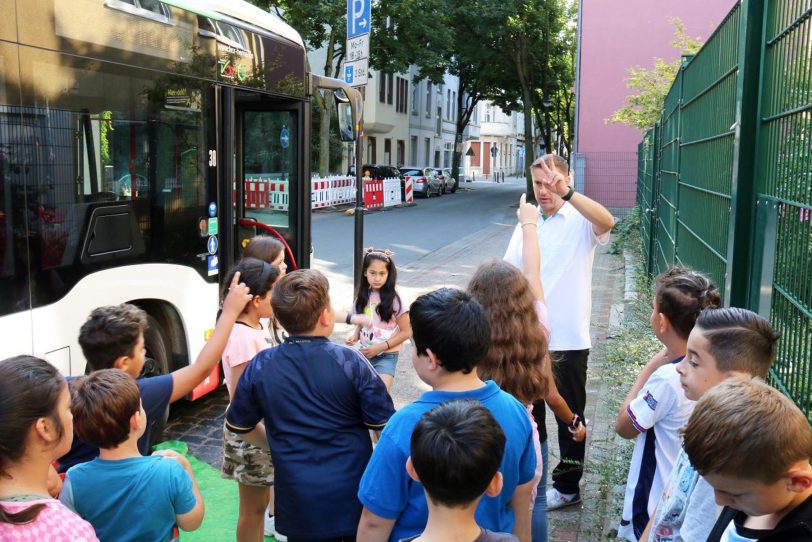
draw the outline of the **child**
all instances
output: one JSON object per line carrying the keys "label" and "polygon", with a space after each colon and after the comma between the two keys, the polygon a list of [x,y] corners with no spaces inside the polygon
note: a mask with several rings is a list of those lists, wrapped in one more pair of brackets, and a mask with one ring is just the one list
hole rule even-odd
{"label": "child", "polygon": [[69,449],[73,430],[73,422],[70,410],[70,394],[65,380],[53,366],[43,360],[29,356],[19,356],[0,361],[0,540],[27,542],[39,542],[45,539],[63,542],[89,542],[98,540],[92,526],[50,496],[48,488],[48,473],[51,463]]}
{"label": "child", "polygon": [[[409,338],[411,331],[409,322],[408,307],[402,301],[396,290],[397,274],[391,251],[367,248],[363,259],[362,276],[356,296],[354,311],[357,315],[366,315],[366,323],[357,327],[355,333],[347,340],[347,344],[353,345],[360,340],[360,351],[371,363],[389,390],[394,380],[399,353],[402,343]],[[345,322],[349,324],[353,316],[352,312],[347,314]]]}
{"label": "child", "polygon": [[523,542],[530,541],[530,497],[535,473],[536,461],[532,430],[526,409],[514,398],[491,381],[483,382],[478,376],[477,365],[488,353],[490,332],[487,318],[480,304],[467,292],[444,288],[419,297],[410,307],[414,349],[413,362],[417,376],[433,389],[423,394],[417,401],[399,410],[389,422],[383,432],[361,481],[358,495],[364,507],[359,530],[359,541],[399,540],[417,535],[426,527],[428,509],[422,485],[411,480],[403,466],[408,458],[411,434],[421,415],[440,403],[456,399],[472,399],[478,401],[493,414],[506,435],[506,449],[500,468],[504,483],[501,493],[496,497],[485,496],[477,506],[477,517],[482,528],[498,532],[512,532]]}
{"label": "child", "polygon": [[100,456],[93,460],[73,467],[67,473],[60,501],[91,523],[101,541],[121,542],[145,540],[174,541],[178,539],[176,525],[185,531],[194,531],[200,526],[204,515],[204,504],[189,463],[183,456],[169,450],[156,452],[153,456],[142,456],[137,444],[148,423],[136,382],[126,373],[118,369],[105,369],[77,379],[72,384],[72,408],[75,418],[75,428],[80,438],[100,449]]}
{"label": "child", "polygon": [[[739,308],[721,308],[701,311],[687,341],[687,355],[676,367],[686,397],[690,400],[697,400],[707,391],[731,376],[741,374],[765,378],[775,355],[778,336],[767,320],[748,310]],[[640,539],[649,542],[690,542],[694,540],[706,541],[717,515],[713,490],[688,461],[685,451],[681,450],[652,519]]]}
{"label": "child", "polygon": [[[273,345],[272,336],[267,328],[263,327],[262,320],[272,320],[271,289],[280,275],[280,268],[255,258],[248,257],[242,259],[232,270],[226,283],[230,283],[233,275],[238,274],[253,294],[253,298],[245,307],[232,329],[222,357],[222,365],[230,400],[232,398],[237,384],[248,363],[261,351]],[[266,520],[272,535],[274,518],[266,519],[266,508],[271,499],[274,474],[270,453],[266,450],[252,445],[244,441],[224,426],[223,435],[223,455],[222,474],[224,478],[237,480],[239,488],[239,511],[237,523],[237,539],[242,542],[263,540]]]}
{"label": "child", "polygon": [[534,430],[534,442],[538,443],[536,475],[538,486],[533,505],[532,536],[534,542],[547,542],[546,500],[547,438],[544,401],[548,401],[558,417],[573,426],[573,440],[580,441],[585,438],[585,427],[572,412],[558,392],[552,373],[550,360],[547,354],[549,323],[539,271],[539,249],[535,239],[539,210],[526,202],[524,193],[520,200],[518,215],[524,236],[530,236],[523,244],[523,261],[524,274],[507,262],[495,261],[483,264],[477,270],[469,283],[468,290],[484,307],[490,326],[490,347],[487,355],[477,368],[480,378],[493,380],[527,407]]}
{"label": "child", "polygon": [[808,542],[812,536],[812,430],[804,414],[785,396],[757,378],[732,377],[710,390],[698,401],[684,432],[684,447],[691,463],[714,489],[717,503],[724,507],[708,538],[708,542],[730,541],[789,542]]}
{"label": "child", "polygon": [[372,450],[369,429],[380,429],[394,412],[394,406],[384,384],[364,357],[349,347],[333,344],[328,339],[334,328],[334,314],[328,293],[329,285],[325,277],[316,270],[298,270],[279,279],[273,288],[272,307],[275,317],[290,335],[281,345],[261,352],[246,367],[238,383],[226,416],[226,426],[252,444],[270,449],[275,470],[276,529],[288,537],[309,540],[331,538],[353,541],[361,511],[355,492]]}
{"label": "child", "polygon": [[414,481],[423,485],[429,512],[426,528],[421,535],[406,539],[402,542],[429,540],[452,540],[480,542],[518,542],[517,538],[510,534],[493,532],[482,528],[477,524],[474,514],[483,493],[495,498],[501,490],[502,481],[499,469],[505,450],[505,434],[490,412],[479,403],[472,400],[454,400],[438,405],[422,415],[411,436],[410,456],[406,463],[407,472]]}
{"label": "child", "polygon": [[[138,379],[137,381],[149,424],[138,443],[138,448],[142,455],[150,454],[150,426],[165,415],[168,405],[187,395],[211,373],[219,361],[232,326],[251,297],[246,286],[239,283],[239,276],[235,275],[229,288],[230,292],[224,303],[223,313],[218,321],[213,334],[198,356],[194,363],[176,370],[170,374]],[[116,306],[106,306],[95,309],[80,329],[79,341],[87,362],[87,374],[100,369],[120,368],[135,379],[140,375],[145,362],[144,333],[147,324],[146,315],[142,309],[130,304],[123,304]],[[98,448],[74,437],[70,451],[59,459],[58,470],[63,473],[70,467],[93,459],[99,455]]]}
{"label": "child", "polygon": [[636,440],[627,481],[622,518],[617,536],[636,542],[646,527],[673,467],[680,448],[679,430],[686,422],[694,403],[685,397],[676,368],[685,355],[688,337],[701,310],[718,306],[720,297],[712,283],[704,276],[685,268],[674,267],[657,277],[650,324],[654,333],[664,346],[643,368],[625,399],[618,413],[615,424],[616,431],[622,437]]}
{"label": "child", "polygon": [[250,239],[244,248],[242,258],[255,258],[269,263],[278,267],[280,271],[280,276],[284,276],[286,272],[287,266],[285,262],[285,256],[284,247],[281,242],[274,238],[266,235],[257,235]]}

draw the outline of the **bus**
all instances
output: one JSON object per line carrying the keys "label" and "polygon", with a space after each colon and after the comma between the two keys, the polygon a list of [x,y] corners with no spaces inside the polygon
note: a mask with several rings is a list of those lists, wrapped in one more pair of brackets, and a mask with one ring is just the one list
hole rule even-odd
{"label": "bus", "polygon": [[[147,312],[149,327],[145,335],[149,374],[163,374],[193,361],[213,328],[222,277],[238,256],[243,241],[257,234],[275,235],[285,242],[289,268],[310,266],[310,98],[318,87],[333,89],[340,111],[342,138],[352,141],[359,132],[360,95],[341,81],[309,74],[302,37],[278,17],[240,0],[7,0],[0,23],[0,325],[0,359],[26,352],[46,359],[66,375],[83,375],[86,366],[77,339],[81,324],[94,307],[129,302]],[[214,389],[220,381],[216,372],[192,393],[192,400]]]}

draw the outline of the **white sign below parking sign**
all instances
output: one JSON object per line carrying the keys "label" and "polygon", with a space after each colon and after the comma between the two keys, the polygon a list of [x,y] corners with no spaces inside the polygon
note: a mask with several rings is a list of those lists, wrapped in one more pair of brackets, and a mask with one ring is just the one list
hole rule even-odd
{"label": "white sign below parking sign", "polygon": [[346,60],[353,62],[360,60],[369,58],[369,51],[370,45],[369,34],[365,34],[346,41]]}
{"label": "white sign below parking sign", "polygon": [[368,59],[365,58],[354,62],[345,62],[343,73],[345,82],[353,87],[357,87],[366,85],[368,80]]}

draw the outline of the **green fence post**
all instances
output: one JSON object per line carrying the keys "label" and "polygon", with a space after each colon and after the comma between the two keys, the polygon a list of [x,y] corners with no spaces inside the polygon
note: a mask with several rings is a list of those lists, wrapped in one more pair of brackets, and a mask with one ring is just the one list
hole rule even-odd
{"label": "green fence post", "polygon": [[731,214],[729,224],[727,261],[724,290],[725,305],[729,306],[750,307],[750,283],[754,270],[752,265],[756,196],[755,157],[757,150],[757,133],[760,122],[759,105],[760,76],[764,10],[764,0],[742,0],[739,33],[739,45],[738,72],[736,95],[736,119],[734,141],[731,193]]}
{"label": "green fence post", "polygon": [[659,122],[656,122],[652,130],[651,161],[651,175],[650,194],[651,210],[649,240],[649,247],[648,270],[649,274],[653,275],[657,274],[656,263],[656,238],[659,220],[658,205],[659,193],[657,189],[657,183],[659,163],[659,155],[660,139]]}

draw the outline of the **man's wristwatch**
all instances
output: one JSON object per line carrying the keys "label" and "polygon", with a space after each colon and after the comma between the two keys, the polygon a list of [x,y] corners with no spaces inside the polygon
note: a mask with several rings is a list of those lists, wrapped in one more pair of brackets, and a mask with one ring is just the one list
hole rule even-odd
{"label": "man's wristwatch", "polygon": [[568,192],[564,195],[560,197],[565,201],[569,201],[572,197],[575,192],[575,190],[571,187],[573,186],[568,186]]}

